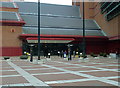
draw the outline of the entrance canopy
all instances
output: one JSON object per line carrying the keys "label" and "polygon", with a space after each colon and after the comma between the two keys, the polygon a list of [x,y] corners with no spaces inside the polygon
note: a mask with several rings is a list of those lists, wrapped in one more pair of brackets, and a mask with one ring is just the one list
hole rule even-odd
{"label": "entrance canopy", "polygon": [[[40,43],[68,43],[74,40],[73,38],[40,38]],[[34,38],[30,37],[31,38],[27,38],[28,43],[38,43],[38,38]]]}

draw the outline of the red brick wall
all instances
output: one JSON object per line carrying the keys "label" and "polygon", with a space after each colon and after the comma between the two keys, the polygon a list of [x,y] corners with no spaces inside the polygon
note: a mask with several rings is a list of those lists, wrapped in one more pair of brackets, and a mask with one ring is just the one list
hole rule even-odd
{"label": "red brick wall", "polygon": [[0,47],[0,51],[3,51],[1,52],[0,52],[0,56],[21,56],[22,54],[22,48],[20,47]]}
{"label": "red brick wall", "polygon": [[99,42],[98,41],[94,42],[87,42],[86,45],[86,53],[89,54],[93,53],[98,54],[101,52],[107,52],[107,47],[106,49],[107,43],[108,42],[101,42],[103,41]]}
{"label": "red brick wall", "polygon": [[108,52],[111,53],[115,53],[117,50],[120,54],[120,40],[112,40],[114,41],[109,41],[108,46]]}
{"label": "red brick wall", "polygon": [[[108,44],[108,40],[104,39],[100,40],[102,39],[86,39],[86,53],[89,54],[93,53],[98,54],[101,52],[103,52],[107,53],[108,49],[107,51],[108,47],[107,48]],[[71,42],[74,44],[78,44],[82,43],[82,41],[80,42],[76,41],[78,42]]]}

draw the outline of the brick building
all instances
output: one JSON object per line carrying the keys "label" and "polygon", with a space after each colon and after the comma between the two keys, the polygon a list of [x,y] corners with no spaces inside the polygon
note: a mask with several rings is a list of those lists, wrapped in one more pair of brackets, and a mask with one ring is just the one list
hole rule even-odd
{"label": "brick building", "polygon": [[[115,2],[115,0],[111,1],[113,2],[84,2],[85,8],[84,6],[85,14],[85,19],[91,19],[95,20],[100,27],[105,33],[109,40],[108,40],[107,44],[105,43],[106,46],[108,50],[106,51],[111,52],[120,51],[120,45],[119,47],[120,43],[120,2]],[[78,6],[80,6],[80,11],[82,14],[83,7],[83,3],[81,1],[83,0],[71,0],[73,1],[72,4]]]}
{"label": "brick building", "polygon": [[[37,51],[38,27],[38,4],[34,2],[2,2],[2,6],[0,8],[0,13],[2,14],[2,18],[0,20],[1,25],[0,26],[0,34],[1,32],[2,36],[0,39],[2,42],[1,46],[0,44],[1,56],[18,56],[22,55],[24,51],[30,52],[30,44],[34,44],[33,51],[34,51],[34,55],[37,55]],[[67,45],[69,44],[73,44],[72,49],[73,51],[77,51],[82,52],[82,33],[83,35],[82,26],[82,7],[76,6],[72,6],[58,5],[41,3],[40,6],[41,7],[40,12],[40,30],[41,42],[40,40],[41,46],[41,54],[43,53],[47,45],[47,47],[53,55],[58,51],[67,51]],[[119,16],[110,20],[111,21],[106,21],[104,17],[102,15],[104,14],[96,14],[93,7],[92,8],[93,4],[95,4],[95,7],[96,8],[98,8],[95,3],[88,3],[85,3],[85,14],[86,21],[85,19],[86,27],[85,25],[86,31],[86,52],[87,54],[94,53],[99,54],[97,53],[104,52],[108,52],[106,53],[112,52],[116,52],[119,48],[118,44],[119,38],[118,32],[119,26],[119,19],[118,21]],[[113,27],[117,30],[113,33]],[[80,5],[82,3],[77,3],[77,5]],[[100,6],[99,2],[97,5]],[[103,23],[100,21],[104,20]],[[112,21],[113,19],[113,23],[111,23]],[[108,29],[109,26],[109,31]]]}

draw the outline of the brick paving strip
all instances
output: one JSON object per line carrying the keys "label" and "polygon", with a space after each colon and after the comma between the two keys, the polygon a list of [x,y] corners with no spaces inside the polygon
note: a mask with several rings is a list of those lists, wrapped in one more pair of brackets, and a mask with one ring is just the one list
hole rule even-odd
{"label": "brick paving strip", "polygon": [[[36,73],[30,74],[34,76],[37,75],[44,75],[57,74],[65,74],[70,72],[52,72],[50,73]],[[90,70],[88,71],[73,71],[76,72],[94,72],[103,71],[107,71],[105,70]],[[17,77],[22,75],[4,75],[0,76],[0,77],[4,78],[5,77]],[[113,78],[118,78],[118,76],[113,76]],[[35,70],[37,70],[36,68]],[[30,69],[29,68],[29,70],[30,70]],[[9,70],[8,69],[8,71],[9,71]],[[119,77],[120,77],[120,76],[119,75]]]}
{"label": "brick paving strip", "polygon": [[[55,61],[53,62],[60,63],[67,65],[71,65],[83,67],[94,68],[101,70],[112,71],[118,72],[118,69],[109,69],[98,67],[92,66],[88,66],[77,64],[66,63],[64,62]],[[97,63],[96,62],[96,64],[97,64]]]}
{"label": "brick paving strip", "polygon": [[[86,74],[73,71],[68,70],[61,68],[48,65],[41,65],[44,66],[55,69],[60,70],[66,72],[68,72],[72,74],[85,77],[89,78],[87,79],[81,79],[76,81],[86,81],[84,80],[88,81],[89,79],[92,80],[96,80],[106,83],[111,84],[115,86],[118,86],[118,82],[111,80],[110,80],[103,78],[97,77],[90,75]],[[51,84],[59,83],[63,82],[61,83],[65,83],[68,82],[66,83],[70,82],[73,83],[71,82],[75,82],[75,80],[68,80],[70,81],[66,80],[63,80],[59,81],[49,81],[44,83]],[[63,62],[58,62],[61,63],[65,63]],[[71,63],[71,65],[72,65],[72,64]]]}
{"label": "brick paving strip", "polygon": [[[44,83],[51,84],[57,84],[66,83],[64,84],[68,83],[81,82],[92,81],[96,81],[96,78],[86,78],[82,79],[78,79],[68,80],[64,80],[52,81],[47,81]],[[98,79],[109,79],[118,78],[118,76],[114,76],[112,77],[102,77]]]}
{"label": "brick paving strip", "polygon": [[[70,72],[52,72],[50,73],[38,73],[30,74],[34,76],[37,75],[44,75],[57,74],[65,74]],[[0,77],[4,78],[5,77],[17,77],[22,75],[1,75]],[[73,71],[76,72],[91,72],[102,71],[106,71],[104,70],[90,70],[88,71]],[[118,78],[116,76],[113,77]],[[36,68],[35,70],[37,70]],[[29,70],[30,70],[30,69],[29,68]],[[8,69],[8,71],[9,71],[9,70]]]}
{"label": "brick paving strip", "polygon": [[29,82],[31,83],[29,84],[32,84],[34,86],[50,86],[48,85],[42,81],[33,76],[18,66],[13,63],[9,61],[7,61],[10,66],[12,67],[22,76]]}

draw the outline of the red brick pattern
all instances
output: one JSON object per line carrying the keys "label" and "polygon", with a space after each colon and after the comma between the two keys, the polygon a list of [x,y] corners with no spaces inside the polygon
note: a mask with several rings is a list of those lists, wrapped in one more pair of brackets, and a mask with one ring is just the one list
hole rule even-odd
{"label": "red brick pattern", "polygon": [[[52,61],[48,61],[44,63],[46,64],[35,64],[28,62],[30,61],[21,60],[17,60],[15,59],[11,61],[14,64],[18,66],[27,72],[31,75],[44,82],[51,86],[115,86],[114,83],[111,83],[103,82],[97,79],[97,78],[93,80],[92,79],[88,81],[90,78],[82,76],[72,73],[67,72],[67,71],[76,72],[81,74],[88,75],[100,78],[102,77],[106,79],[107,80],[112,81],[110,82],[114,81],[115,83],[118,82],[118,77],[117,79],[118,73],[117,69],[120,68],[116,65],[118,65],[118,60],[114,59],[110,59],[106,58],[107,59],[101,58],[103,59],[93,59],[82,61],[77,60],[67,61],[63,59],[53,59]],[[25,78],[7,63],[7,61],[3,60],[1,60],[2,66],[0,70],[0,78],[2,78],[2,81],[0,85],[5,85],[20,84],[24,84],[26,83],[31,84]],[[43,65],[47,65],[56,68],[51,68]],[[74,80],[85,80],[83,81],[72,81]],[[90,67],[93,66],[94,68]],[[66,71],[63,71],[64,69]],[[98,64],[101,63],[103,64]],[[63,70],[61,70],[62,68]],[[87,67],[84,67],[85,66]],[[94,71],[95,70],[97,71]],[[109,78],[110,77],[112,78]]]}
{"label": "red brick pattern", "polygon": [[100,71],[98,72],[83,72],[83,73],[91,75],[98,77],[105,77],[118,76],[118,72],[108,71]]}
{"label": "red brick pattern", "polygon": [[13,84],[24,83],[28,83],[28,82],[25,78],[20,76],[21,77],[4,77],[2,80],[2,85],[9,84]]}
{"label": "red brick pattern", "polygon": [[109,84],[108,84],[98,81],[86,81],[84,82],[79,82],[69,83],[57,84],[53,84],[50,86],[64,86],[62,85],[67,86],[114,86]]}
{"label": "red brick pattern", "polygon": [[34,76],[43,81],[53,81],[60,80],[64,80],[77,79],[82,79],[86,77],[84,77],[75,75],[68,73],[64,74],[58,74],[54,75],[54,74],[49,75],[45,75],[39,76],[40,75]]}

